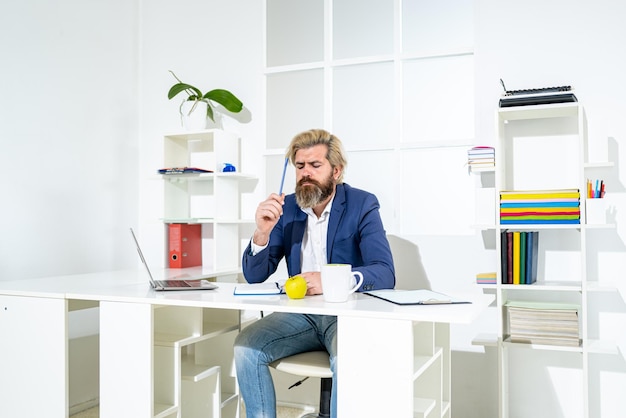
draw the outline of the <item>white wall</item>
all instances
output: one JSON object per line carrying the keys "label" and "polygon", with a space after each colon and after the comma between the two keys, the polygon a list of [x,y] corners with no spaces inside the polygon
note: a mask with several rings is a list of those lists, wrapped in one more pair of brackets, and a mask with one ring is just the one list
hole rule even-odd
{"label": "white wall", "polygon": [[2,99],[0,103],[0,165],[3,173],[0,177],[2,237],[0,244],[0,281],[115,269],[131,266],[136,256],[120,244],[128,240],[127,226],[136,223],[137,215],[137,60],[137,3],[123,0],[95,1],[64,0],[56,2],[31,0],[23,2],[4,2],[0,8],[0,38]]}
{"label": "white wall", "polygon": [[[163,135],[182,130],[178,113],[181,97],[168,101],[167,92],[176,81],[168,70],[173,70],[182,81],[196,86],[204,92],[217,88],[228,89],[242,100],[252,117],[250,123],[240,124],[230,119],[228,129],[239,130],[242,138],[242,166],[245,173],[262,173],[262,161],[264,122],[262,56],[262,1],[240,0],[234,2],[184,0],[176,2],[143,2],[140,20],[141,35],[139,64],[140,68],[140,146],[139,177],[140,181],[139,218],[141,235],[149,260],[156,265],[165,264],[162,216],[162,182],[154,180],[155,169],[162,167]],[[261,194],[243,196],[244,217],[252,218]]]}

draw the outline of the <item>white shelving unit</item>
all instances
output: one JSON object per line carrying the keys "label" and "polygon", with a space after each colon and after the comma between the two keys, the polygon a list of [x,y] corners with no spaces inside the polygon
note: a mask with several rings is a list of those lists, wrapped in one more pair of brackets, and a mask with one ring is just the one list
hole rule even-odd
{"label": "white shelving unit", "polygon": [[[357,416],[385,416],[424,418],[450,418],[463,413],[454,410],[451,394],[451,370],[450,325],[446,323],[435,323],[427,321],[402,321],[394,324],[383,318],[368,318],[366,323],[355,318],[342,318],[338,329],[342,334],[342,342],[338,347],[338,354],[341,358],[341,367],[348,368],[361,366],[370,356],[380,354],[385,356],[385,365],[380,370],[372,368],[367,370],[367,376],[375,381],[385,381],[384,374],[391,372],[394,376],[393,382],[378,388],[377,399],[385,399],[383,403],[373,402],[357,406],[339,404],[338,416],[354,415],[347,413],[358,408]],[[338,379],[338,392],[351,391],[358,393],[368,390],[363,384],[363,377],[358,374],[354,374]],[[367,341],[368,351],[357,354],[357,334]],[[374,327],[378,330],[376,334],[371,334],[365,331]],[[394,346],[393,356],[389,355],[389,346]],[[342,353],[347,353],[346,357],[341,357]]]}
{"label": "white shelving unit", "polygon": [[154,418],[180,417],[185,418],[229,417],[239,418],[239,396],[234,369],[232,350],[234,339],[240,329],[240,312],[236,310],[225,310],[190,307],[162,306],[154,306],[153,312],[154,348],[153,354],[154,398]]}
{"label": "white shelving unit", "polygon": [[[241,219],[241,195],[245,190],[252,191],[256,185],[256,178],[241,172],[241,140],[236,134],[217,129],[202,130],[204,131],[173,133],[164,136],[164,167],[194,167],[212,171],[211,173],[162,175],[164,186],[164,223],[202,224],[202,270],[204,274],[213,273],[222,281],[237,281],[241,271],[242,237],[243,226],[255,221]],[[153,318],[154,338],[154,418],[239,417],[239,395],[234,370],[232,347],[241,323],[239,311],[195,308],[158,306],[154,308]],[[221,172],[226,162],[236,167],[234,172]]]}
{"label": "white shelving unit", "polygon": [[[174,167],[195,167],[210,170],[214,173],[163,175],[164,183],[164,220],[165,224],[176,223],[202,224],[203,250],[203,271],[212,271],[219,275],[221,280],[235,280],[240,270],[242,225],[252,224],[253,220],[241,219],[241,201],[240,196],[246,186],[251,191],[256,184],[256,177],[241,173],[240,138],[232,133],[216,129],[212,129],[196,132],[187,132],[164,135],[164,166],[169,168]],[[235,166],[236,172],[221,172],[225,162]]]}
{"label": "white shelving unit", "polygon": [[[413,372],[414,385],[413,416],[417,418],[441,417],[446,418],[451,418],[450,346],[449,335],[449,325],[445,324],[423,323],[414,323],[414,350],[415,354]],[[431,336],[425,339],[424,336]]]}
{"label": "white shelving unit", "polygon": [[[600,338],[598,311],[602,309],[602,292],[615,292],[598,273],[591,260],[597,259],[594,233],[615,227],[608,224],[586,225],[586,178],[599,170],[611,169],[612,163],[584,161],[587,153],[586,120],[583,107],[577,103],[558,104],[502,108],[497,111],[497,131],[495,184],[486,187],[495,187],[495,218],[493,227],[483,225],[479,228],[495,231],[497,284],[484,286],[486,292],[495,292],[498,323],[498,333],[492,338],[482,336],[476,344],[494,346],[498,348],[500,417],[519,416],[550,417],[564,413],[562,402],[547,395],[553,382],[548,370],[561,370],[568,377],[572,395],[568,401],[571,411],[585,418],[600,416],[600,395],[592,383],[594,378],[594,356],[617,354],[617,346]],[[506,306],[507,301],[537,301],[557,303],[565,302],[579,306],[580,345],[576,347],[514,343],[509,340]],[[500,225],[499,192],[503,190],[534,190],[575,188],[580,190],[581,223],[577,225]],[[501,247],[501,232],[506,229],[516,231],[539,230],[539,257],[537,282],[531,285],[514,285],[502,284]]]}

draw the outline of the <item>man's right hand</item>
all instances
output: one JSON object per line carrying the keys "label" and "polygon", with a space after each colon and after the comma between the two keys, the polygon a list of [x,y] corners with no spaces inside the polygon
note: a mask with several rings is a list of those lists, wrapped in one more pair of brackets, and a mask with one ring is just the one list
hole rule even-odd
{"label": "man's right hand", "polygon": [[256,228],[253,237],[253,241],[256,245],[263,246],[268,243],[270,234],[272,230],[282,215],[285,195],[284,194],[280,195],[272,193],[265,201],[261,202],[257,208],[255,216]]}

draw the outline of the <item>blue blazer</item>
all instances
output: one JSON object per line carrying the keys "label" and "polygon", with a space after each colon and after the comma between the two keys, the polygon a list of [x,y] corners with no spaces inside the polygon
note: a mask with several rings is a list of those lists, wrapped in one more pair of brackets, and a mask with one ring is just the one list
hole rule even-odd
{"label": "blue blazer", "polygon": [[[327,237],[327,259],[329,263],[351,264],[354,270],[360,271],[363,275],[363,283],[359,291],[393,288],[395,284],[395,273],[391,251],[380,216],[378,199],[372,194],[345,184],[338,184],[330,213]],[[268,246],[256,255],[252,255],[250,243],[244,252],[242,262],[244,276],[249,283],[259,283],[264,281],[275,272],[280,261],[286,256],[289,277],[301,273],[301,247],[307,223],[307,216],[296,203],[295,194],[290,194],[284,198],[283,214],[271,233]]]}

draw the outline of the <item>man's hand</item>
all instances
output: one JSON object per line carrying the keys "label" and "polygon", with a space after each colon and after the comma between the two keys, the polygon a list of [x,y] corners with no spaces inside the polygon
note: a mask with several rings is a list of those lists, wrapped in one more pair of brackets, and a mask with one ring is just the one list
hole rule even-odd
{"label": "man's hand", "polygon": [[255,216],[256,228],[253,237],[253,241],[256,245],[263,246],[268,243],[270,234],[272,230],[282,215],[285,195],[284,194],[280,195],[272,193],[265,201],[261,202],[257,208]]}
{"label": "man's hand", "polygon": [[298,274],[303,277],[304,277],[307,283],[307,291],[306,295],[310,296],[313,295],[318,295],[323,293],[321,281],[321,272],[306,272]]}

